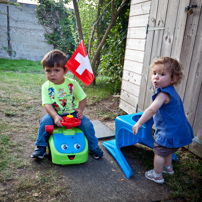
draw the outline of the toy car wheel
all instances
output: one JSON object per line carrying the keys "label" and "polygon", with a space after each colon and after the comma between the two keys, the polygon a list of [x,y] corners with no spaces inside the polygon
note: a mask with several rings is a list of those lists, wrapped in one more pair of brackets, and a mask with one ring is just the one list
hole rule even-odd
{"label": "toy car wheel", "polygon": [[51,154],[50,145],[48,143],[47,152],[47,156],[50,161],[52,161],[52,158]]}

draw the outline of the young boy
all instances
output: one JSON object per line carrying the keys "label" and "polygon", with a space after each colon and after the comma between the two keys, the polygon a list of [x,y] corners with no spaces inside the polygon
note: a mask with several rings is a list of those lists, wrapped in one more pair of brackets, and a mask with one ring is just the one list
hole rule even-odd
{"label": "young boy", "polygon": [[[95,134],[94,128],[92,123],[87,117],[83,115],[83,111],[85,107],[86,103],[86,95],[78,83],[72,79],[64,77],[68,71],[65,65],[67,62],[67,58],[63,52],[55,49],[46,54],[41,62],[43,66],[47,80],[42,86],[42,105],[46,108],[47,113],[42,119],[39,127],[37,140],[35,143],[36,147],[31,157],[43,159],[46,154],[46,150],[47,142],[46,138],[48,134],[45,130],[45,125],[57,125],[58,127],[62,127],[61,121],[63,121],[63,117],[70,113],[75,117],[81,119],[81,124],[79,127],[84,133],[88,140],[89,150],[92,155],[95,159],[101,158],[105,153],[99,148],[98,144],[98,140]],[[71,95],[73,91],[73,96]]]}

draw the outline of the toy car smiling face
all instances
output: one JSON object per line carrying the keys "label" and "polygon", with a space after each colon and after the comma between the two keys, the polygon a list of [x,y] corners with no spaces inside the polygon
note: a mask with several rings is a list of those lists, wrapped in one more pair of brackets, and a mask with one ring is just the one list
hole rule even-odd
{"label": "toy car smiling face", "polygon": [[67,129],[64,127],[56,127],[53,131],[53,135],[50,136],[49,141],[49,145],[51,158],[53,163],[58,164],[64,165],[73,164],[78,164],[86,162],[88,158],[88,142],[85,136],[81,130],[77,128]]}

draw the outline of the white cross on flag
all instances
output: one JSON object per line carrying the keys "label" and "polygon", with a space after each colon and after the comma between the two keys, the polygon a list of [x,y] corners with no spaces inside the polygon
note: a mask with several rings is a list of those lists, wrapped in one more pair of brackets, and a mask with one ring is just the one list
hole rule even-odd
{"label": "white cross on flag", "polygon": [[80,80],[87,86],[91,85],[90,84],[94,79],[94,77],[91,65],[87,54],[85,46],[83,41],[82,40],[80,44],[70,59],[65,66],[70,72],[71,72]]}

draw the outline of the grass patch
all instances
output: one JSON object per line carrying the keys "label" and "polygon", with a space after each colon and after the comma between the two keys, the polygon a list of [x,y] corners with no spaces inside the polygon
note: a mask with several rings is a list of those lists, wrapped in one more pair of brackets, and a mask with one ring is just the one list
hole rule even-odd
{"label": "grass patch", "polygon": [[[173,168],[175,172],[176,173],[172,176],[164,174],[165,184],[167,186],[171,189],[173,190],[173,192],[168,199],[173,200],[179,200],[185,202],[197,202],[201,201],[202,195],[202,185],[201,187],[202,179],[202,159],[199,158],[187,150],[183,148],[181,148],[176,152],[178,160],[177,162],[173,161]],[[139,146],[134,149],[133,148],[133,153],[136,159],[138,159],[143,166],[148,170],[153,169],[153,159],[154,155],[152,149],[149,148],[139,144],[137,145]]]}
{"label": "grass patch", "polygon": [[23,72],[29,72],[27,73],[34,72],[43,73],[43,69],[41,63],[39,61],[35,62],[28,60],[21,59],[19,60],[14,60],[4,59],[0,58],[0,70],[2,71],[6,71]]}

